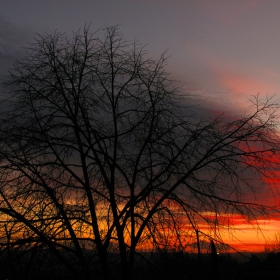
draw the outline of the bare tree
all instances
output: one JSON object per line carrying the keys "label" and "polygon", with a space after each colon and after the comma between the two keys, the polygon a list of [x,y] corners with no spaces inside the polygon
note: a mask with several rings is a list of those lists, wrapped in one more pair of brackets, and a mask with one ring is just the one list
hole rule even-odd
{"label": "bare tree", "polygon": [[[20,248],[27,245],[32,248],[46,248],[64,264],[79,279],[92,279],[97,276],[94,267],[100,266],[104,280],[110,278],[111,259],[116,251],[122,279],[132,279],[136,254],[146,249],[179,247],[184,248],[189,238],[198,232],[200,223],[205,222],[217,233],[229,220],[225,214],[223,222],[220,214],[241,213],[245,218],[254,216],[265,210],[264,206],[246,201],[244,192],[257,190],[260,181],[274,175],[275,163],[279,145],[276,128],[278,106],[269,99],[263,101],[256,98],[250,113],[229,122],[221,116],[211,120],[200,120],[194,117],[192,108],[187,106],[187,100],[173,84],[165,70],[166,57],[164,53],[158,60],[151,59],[143,47],[136,42],[125,41],[116,27],[106,27],[104,37],[100,38],[86,27],[82,32],[76,32],[71,40],[61,33],[41,35],[30,47],[24,60],[16,63],[6,84],[8,91],[7,109],[1,116],[0,156],[1,160],[0,201],[1,222],[0,227],[0,239],[2,248]],[[209,217],[209,211],[216,216]]]}

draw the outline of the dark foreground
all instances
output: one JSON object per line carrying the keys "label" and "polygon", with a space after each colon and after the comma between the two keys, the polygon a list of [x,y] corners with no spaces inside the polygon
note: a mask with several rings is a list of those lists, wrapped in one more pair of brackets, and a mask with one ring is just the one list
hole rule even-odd
{"label": "dark foreground", "polygon": [[[146,254],[138,259],[134,271],[133,279],[138,280],[169,280],[174,279],[187,280],[202,280],[206,279],[225,280],[234,279],[243,280],[252,279],[257,280],[276,279],[280,279],[280,253],[273,253],[253,254],[246,257],[237,258],[233,255],[229,254],[222,254],[215,256],[208,254],[203,254],[199,260],[197,255],[178,252],[174,253],[160,252],[162,253]],[[16,253],[9,255],[0,251],[0,280],[31,280],[35,279],[46,280],[56,280],[61,279],[74,280],[78,276],[73,276],[59,261],[46,254],[39,256],[32,254],[22,254]],[[123,279],[118,267],[118,260],[117,256],[112,254],[109,274],[111,279]],[[93,277],[91,278],[97,280],[102,279],[98,264],[92,266],[91,270]]]}

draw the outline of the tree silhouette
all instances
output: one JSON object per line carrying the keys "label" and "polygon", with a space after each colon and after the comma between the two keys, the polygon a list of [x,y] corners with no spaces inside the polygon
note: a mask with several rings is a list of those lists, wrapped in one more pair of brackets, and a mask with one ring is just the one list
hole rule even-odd
{"label": "tree silhouette", "polygon": [[[0,156],[1,160],[0,199],[0,240],[2,250],[26,248],[44,249],[61,261],[74,276],[80,279],[92,279],[97,276],[95,267],[101,270],[103,279],[116,278],[118,274],[109,272],[117,263],[121,279],[132,279],[136,256],[146,249],[168,249],[178,246],[184,248],[186,241],[197,229],[198,223],[205,222],[216,231],[230,220],[227,214],[220,218],[222,214],[239,213],[245,217],[252,217],[265,210],[263,206],[246,201],[244,193],[257,188],[256,180],[264,180],[273,175],[276,162],[271,158],[277,156],[279,142],[275,125],[278,106],[269,99],[263,101],[256,97],[253,106],[248,114],[229,121],[220,116],[214,119],[204,120],[196,118],[187,99],[173,83],[165,69],[166,59],[165,53],[157,60],[151,59],[141,44],[124,40],[117,27],[107,27],[102,38],[85,27],[82,31],[75,33],[71,39],[60,33],[41,35],[28,49],[25,59],[15,64],[7,82],[7,110],[1,115]],[[208,215],[215,212],[214,218]]]}

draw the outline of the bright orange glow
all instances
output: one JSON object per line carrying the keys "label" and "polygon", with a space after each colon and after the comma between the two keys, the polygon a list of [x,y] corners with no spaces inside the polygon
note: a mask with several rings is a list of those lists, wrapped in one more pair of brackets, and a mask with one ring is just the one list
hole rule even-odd
{"label": "bright orange glow", "polygon": [[[209,238],[219,239],[239,251],[249,251],[254,252],[259,251],[263,251],[268,241],[272,239],[276,232],[280,232],[280,214],[273,213],[269,220],[265,220],[263,216],[258,216],[254,219],[238,214],[227,214],[223,213],[218,215],[214,212],[199,213],[207,220],[217,221],[217,228],[210,228],[206,222],[196,221],[196,227],[201,233],[201,240],[207,250],[207,245],[209,245]],[[182,245],[188,251],[197,252],[195,230],[189,222],[186,216],[184,216],[172,201],[166,201],[166,206],[174,213],[176,213],[177,225],[173,225],[170,217],[157,217],[154,219],[163,219],[156,225],[160,238],[157,245],[163,248],[168,244],[168,249],[177,248]],[[265,179],[265,186],[263,191],[256,202],[249,195],[245,199],[251,202],[255,202],[269,206],[275,205],[277,201],[270,190],[278,191],[280,178],[280,170],[274,170],[271,177]],[[83,238],[94,238],[90,224],[81,224],[73,219],[71,220],[72,226],[78,237]],[[105,237],[108,227],[106,223],[106,217],[108,217],[108,205],[103,204],[99,208],[99,215],[103,217],[100,221],[99,226],[102,233],[101,238]],[[138,250],[148,250],[153,248],[151,233],[146,229],[137,247]],[[61,221],[56,221],[53,226],[53,230],[57,232],[56,237],[69,237],[67,230],[60,232],[61,225]],[[263,158],[269,161],[272,167],[277,168],[279,163],[279,159],[275,155],[267,153]],[[130,245],[130,225],[128,220],[125,230],[125,238],[128,245]],[[262,168],[262,166],[257,162],[253,160],[246,163]],[[144,212],[139,212],[139,215],[145,216],[145,209]],[[116,238],[116,233],[114,230],[111,235]],[[119,211],[124,207],[119,204]],[[266,174],[265,166],[262,171]],[[251,147],[252,151],[258,147]],[[71,210],[70,204],[66,206]],[[51,205],[49,211],[53,211]],[[13,238],[17,239],[16,233]],[[85,218],[90,220],[90,216]],[[139,227],[136,226],[136,232]],[[74,208],[78,206],[74,204]]]}
{"label": "bright orange glow", "polygon": [[271,241],[276,233],[280,231],[280,219],[275,220],[258,220],[259,228],[253,228],[249,225],[243,223],[235,224],[235,229],[232,235],[226,232],[223,232],[222,235],[224,241],[229,244],[236,249],[241,251],[254,252],[259,252],[264,251],[265,247],[269,241]]}

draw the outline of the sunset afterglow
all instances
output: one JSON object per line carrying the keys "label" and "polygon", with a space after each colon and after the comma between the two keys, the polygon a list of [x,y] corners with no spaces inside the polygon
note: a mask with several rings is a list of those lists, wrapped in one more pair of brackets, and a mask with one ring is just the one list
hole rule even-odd
{"label": "sunset afterglow", "polygon": [[[218,117],[231,121],[250,112],[252,105],[248,100],[258,96],[259,100],[265,97],[273,96],[273,100],[280,102],[280,38],[279,33],[280,19],[279,15],[280,1],[255,0],[233,1],[214,0],[164,1],[153,0],[135,1],[124,0],[120,1],[65,1],[30,1],[3,0],[1,4],[0,19],[0,80],[1,84],[14,62],[23,57],[24,48],[38,34],[52,34],[57,30],[72,36],[72,32],[90,23],[92,32],[108,26],[119,24],[120,29],[127,40],[139,40],[149,52],[148,56],[157,59],[167,49],[166,72],[170,73],[170,77],[180,85],[180,92],[184,95],[187,115],[191,115],[202,121],[214,119]],[[259,166],[256,158],[249,163],[254,167],[260,168],[264,175],[259,177],[253,175],[251,182],[255,180],[256,192],[244,192],[243,199],[250,202],[276,208],[267,210],[263,215],[249,216],[238,213],[219,213],[217,227],[217,231],[201,220],[196,223],[196,229],[203,231],[211,237],[227,244],[239,251],[262,251],[280,230],[280,171],[273,167],[273,163],[279,164],[280,160],[272,152],[267,154],[269,169],[265,166]],[[167,236],[174,238],[174,248],[178,241],[176,234],[185,234],[186,250],[195,251],[196,238],[194,229],[187,217],[182,214],[180,228],[175,229],[166,227],[161,228],[162,240]],[[147,250],[151,243],[151,234],[146,230],[138,247],[142,250]],[[256,151],[262,143],[255,143],[253,138],[248,147],[237,147],[244,151]],[[86,236],[93,236],[87,224],[81,231]],[[99,210],[105,218],[108,213],[108,208],[103,205]],[[210,219],[217,214],[210,212],[202,215]],[[126,236],[130,236],[130,228],[124,228]],[[208,245],[209,240],[202,236],[203,242]],[[107,226],[103,224],[101,238]],[[117,239],[115,230],[112,235],[112,239]],[[0,110],[6,110],[5,103]],[[260,184],[262,178],[265,184]],[[119,211],[123,208],[120,204]]]}

